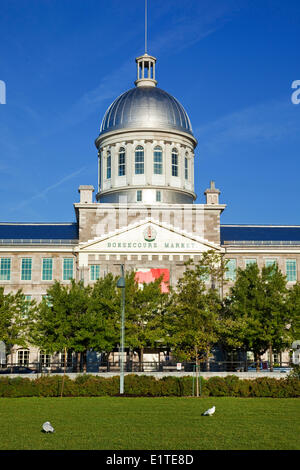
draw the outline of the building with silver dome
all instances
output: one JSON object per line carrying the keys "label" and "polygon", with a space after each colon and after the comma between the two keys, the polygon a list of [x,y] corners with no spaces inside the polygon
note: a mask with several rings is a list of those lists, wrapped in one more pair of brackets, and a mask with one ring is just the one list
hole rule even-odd
{"label": "building with silver dome", "polygon": [[145,54],[137,59],[137,79],[135,83],[136,87],[125,92],[114,101],[107,110],[104,116],[96,143],[98,150],[98,191],[96,197],[97,201],[109,203],[133,203],[137,202],[150,204],[169,203],[192,203],[196,198],[194,191],[194,152],[197,142],[193,134],[190,120],[183,106],[172,96],[156,86],[155,73],[155,58]]}
{"label": "building with silver dome", "polygon": [[[0,286],[4,287],[6,293],[22,289],[27,299],[41,300],[55,280],[67,285],[74,279],[90,285],[108,273],[119,275],[121,263],[128,271],[135,271],[137,283],[149,282],[163,275],[162,289],[168,289],[169,285],[175,286],[185,269],[185,262],[192,258],[197,262],[204,251],[212,250],[221,253],[228,261],[228,287],[235,281],[237,267],[245,268],[249,263],[257,262],[259,268],[275,262],[287,277],[288,286],[292,286],[300,277],[300,226],[221,225],[220,217],[227,205],[219,203],[220,193],[213,180],[204,192],[205,200],[195,203],[196,195],[194,191],[194,160],[197,141],[193,134],[190,120],[183,106],[171,95],[157,87],[155,68],[157,59],[146,54],[136,59],[137,71],[135,87],[125,92],[110,105],[103,118],[99,134],[95,142],[98,152],[98,184],[95,200],[92,194],[96,191],[92,185],[79,186],[79,201],[74,204],[76,219],[75,223],[0,223]],[[15,345],[9,360],[13,363],[25,365],[35,362],[47,363],[50,359],[42,352],[35,348],[25,348]],[[163,352],[145,350],[144,361],[159,361]],[[294,351],[294,361],[299,363],[299,351]],[[279,357],[274,357],[275,362],[279,362]]]}

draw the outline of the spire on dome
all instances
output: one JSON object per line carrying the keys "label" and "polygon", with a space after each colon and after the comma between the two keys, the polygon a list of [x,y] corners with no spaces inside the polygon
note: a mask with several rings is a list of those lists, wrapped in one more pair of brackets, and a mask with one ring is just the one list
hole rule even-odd
{"label": "spire on dome", "polygon": [[155,79],[155,68],[156,58],[145,53],[145,54],[141,56],[136,58],[137,68],[137,79],[135,82],[136,87],[143,86],[153,86],[153,87],[157,85],[157,81]]}
{"label": "spire on dome", "polygon": [[142,86],[145,87],[150,87],[148,86],[154,87],[157,85],[157,81],[155,79],[155,68],[156,58],[147,54],[147,0],[145,0],[145,51],[144,55],[136,58],[137,68],[137,79],[134,84],[138,87]]}

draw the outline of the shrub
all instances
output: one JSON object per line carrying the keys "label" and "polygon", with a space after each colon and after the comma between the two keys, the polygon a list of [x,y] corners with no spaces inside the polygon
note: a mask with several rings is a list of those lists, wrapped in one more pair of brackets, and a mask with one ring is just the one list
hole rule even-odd
{"label": "shrub", "polygon": [[124,389],[125,394],[131,396],[161,396],[161,394],[157,383],[157,379],[153,376],[147,376],[145,375],[139,376],[132,374],[125,376],[125,380]]}
{"label": "shrub", "polygon": [[209,394],[209,396],[228,396],[228,388],[225,379],[222,377],[215,376],[208,379],[207,380],[207,387]]}
{"label": "shrub", "polygon": [[[235,376],[220,377],[216,376],[205,380],[201,375],[201,396],[266,397],[282,398],[291,397],[300,397],[300,379],[291,375],[286,378],[278,379],[266,377],[242,380]],[[192,376],[180,377],[165,377],[158,379],[153,376],[131,374],[125,376],[124,396],[142,396],[146,397],[163,396],[191,396],[194,382],[194,395],[196,391],[196,383]],[[32,396],[47,397],[60,397],[63,377],[56,375],[52,376],[44,376],[33,380],[22,377],[13,378],[5,377],[0,378],[0,397],[28,397]],[[86,374],[77,376],[74,381],[65,375],[63,396],[67,397],[82,396],[119,396],[119,376],[105,378]]]}
{"label": "shrub", "polygon": [[300,379],[300,365],[298,364],[294,364],[292,367],[292,371],[290,373],[288,377],[291,378]]}

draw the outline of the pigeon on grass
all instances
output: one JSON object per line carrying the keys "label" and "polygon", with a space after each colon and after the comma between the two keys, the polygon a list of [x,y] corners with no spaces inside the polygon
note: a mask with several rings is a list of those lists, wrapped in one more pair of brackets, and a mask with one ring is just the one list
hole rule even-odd
{"label": "pigeon on grass", "polygon": [[52,426],[50,422],[45,422],[42,426],[42,430],[46,433],[52,433],[54,432],[54,428]]}
{"label": "pigeon on grass", "polygon": [[215,410],[215,406],[213,406],[213,407],[207,410],[203,413],[202,412],[202,416],[212,416],[214,414]]}

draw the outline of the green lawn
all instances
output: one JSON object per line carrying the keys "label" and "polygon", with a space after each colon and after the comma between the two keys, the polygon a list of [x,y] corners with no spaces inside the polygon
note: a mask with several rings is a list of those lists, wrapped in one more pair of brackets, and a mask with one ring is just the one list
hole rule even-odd
{"label": "green lawn", "polygon": [[[300,399],[243,398],[140,398],[99,397],[93,398],[0,398],[0,427],[1,431],[0,450],[44,449],[49,450],[85,450],[89,449],[134,450],[181,450],[203,449],[210,450],[284,450],[300,449]],[[44,421],[50,421],[55,429],[55,434],[45,434],[40,431]],[[216,413],[211,417],[204,417],[200,414],[212,405],[216,405]]]}

